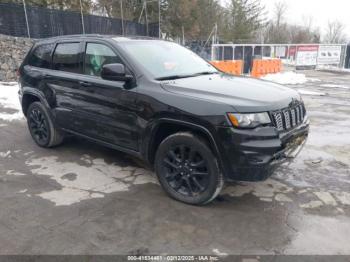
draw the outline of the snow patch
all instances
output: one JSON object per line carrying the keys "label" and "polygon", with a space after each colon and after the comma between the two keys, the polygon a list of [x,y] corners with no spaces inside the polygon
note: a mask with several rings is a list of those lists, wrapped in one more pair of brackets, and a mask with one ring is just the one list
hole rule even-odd
{"label": "snow patch", "polygon": [[336,200],[333,197],[329,192],[314,192],[314,193],[323,203],[327,205],[336,206],[337,204]]}
{"label": "snow patch", "polygon": [[11,155],[11,151],[6,151],[8,152],[0,152],[0,157],[5,158],[9,157]]}
{"label": "snow patch", "polygon": [[227,256],[228,254],[224,252],[222,252],[218,249],[214,249],[212,250],[216,255],[221,256]]}
{"label": "snow patch", "polygon": [[330,65],[318,65],[317,68],[317,70],[327,70],[337,72],[345,72],[350,73],[350,69],[348,68],[339,68],[338,66]]}
{"label": "snow patch", "polygon": [[[104,160],[99,158],[90,160],[88,155],[84,155],[85,162],[91,163],[91,166],[80,165],[79,163],[71,162],[60,162],[56,156],[50,156],[38,158],[33,158],[26,161],[27,166],[32,167],[31,172],[36,175],[48,176],[59,184],[62,188],[58,190],[54,190],[37,194],[38,196],[51,201],[57,206],[61,206],[70,205],[87,199],[102,198],[108,193],[128,191],[130,186],[149,183],[158,183],[152,172],[144,169],[130,166],[124,168],[115,164],[107,164]],[[76,174],[75,179],[66,179],[66,174]]]}
{"label": "snow patch", "polygon": [[6,173],[7,176],[25,176],[26,174],[19,172],[14,171],[16,170],[8,170]]}
{"label": "snow patch", "polygon": [[[260,183],[255,183],[243,182],[238,185],[228,187],[224,190],[223,194],[227,194],[233,197],[240,197],[246,194],[252,194],[257,197],[261,200],[271,202],[275,195],[279,193],[280,194],[288,193],[293,191],[293,189],[285,184],[273,179],[267,179],[266,181],[258,182]],[[288,196],[277,195],[277,201],[282,201],[289,202]]]}
{"label": "snow patch", "polygon": [[306,209],[310,209],[317,208],[323,206],[323,203],[321,201],[317,200],[314,200],[307,203],[303,204],[302,204],[299,206]]}
{"label": "snow patch", "polygon": [[73,204],[77,202],[79,202],[86,199],[99,198],[103,198],[104,196],[103,194],[97,193],[91,193],[87,191],[77,189],[73,188],[63,188],[60,190],[51,191],[49,192],[45,192],[37,195],[45,199],[47,199],[55,203],[56,206],[64,206]]}
{"label": "snow patch", "polygon": [[292,199],[291,199],[284,194],[279,193],[275,196],[275,200],[279,202],[292,202]]}
{"label": "snow patch", "polygon": [[342,85],[332,84],[322,84],[321,87],[334,88],[335,88],[350,89],[350,87]]}
{"label": "snow patch", "polygon": [[270,81],[281,84],[288,84],[292,85],[303,84],[309,81],[315,82],[316,81],[320,81],[320,80],[313,78],[307,78],[304,74],[300,74],[290,71],[286,72],[280,73],[270,74],[269,74],[265,76],[261,77],[261,79]]}
{"label": "snow patch", "polygon": [[18,90],[19,88],[17,83],[13,82],[0,82],[0,105],[4,108],[15,110],[15,112],[14,113],[2,112],[0,110],[0,119],[8,121],[19,120],[17,119],[22,119],[23,117],[22,111],[18,96]]}
{"label": "snow patch", "polygon": [[327,93],[319,92],[312,91],[301,89],[296,90],[301,94],[304,95],[310,95],[321,96],[325,96],[326,94]]}
{"label": "snow patch", "polygon": [[350,193],[348,192],[335,192],[334,194],[341,204],[346,205],[350,205]]}

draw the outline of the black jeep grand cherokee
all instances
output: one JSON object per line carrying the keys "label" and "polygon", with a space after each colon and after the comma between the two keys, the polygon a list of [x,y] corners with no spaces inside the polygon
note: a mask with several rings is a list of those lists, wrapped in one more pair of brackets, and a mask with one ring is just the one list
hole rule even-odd
{"label": "black jeep grand cherokee", "polygon": [[41,147],[52,147],[61,144],[65,134],[74,134],[141,158],[154,168],[165,191],[173,198],[191,204],[205,204],[214,199],[219,193],[225,181],[239,180],[250,181],[262,180],[270,176],[277,163],[293,157],[299,152],[307,137],[309,124],[301,97],[296,91],[277,84],[255,79],[224,74],[187,49],[171,42],[156,40],[93,35],[59,37],[37,42],[28,54],[20,68],[20,99],[30,132],[35,142]]}

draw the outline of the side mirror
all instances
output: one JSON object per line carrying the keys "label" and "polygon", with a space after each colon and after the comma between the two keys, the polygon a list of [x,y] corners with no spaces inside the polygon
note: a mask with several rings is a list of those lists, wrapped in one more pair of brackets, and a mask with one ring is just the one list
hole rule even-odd
{"label": "side mirror", "polygon": [[106,64],[102,67],[101,76],[102,79],[114,81],[122,81],[127,82],[129,81],[134,77],[130,75],[126,75],[125,68],[126,67],[122,64],[116,63],[112,64]]}

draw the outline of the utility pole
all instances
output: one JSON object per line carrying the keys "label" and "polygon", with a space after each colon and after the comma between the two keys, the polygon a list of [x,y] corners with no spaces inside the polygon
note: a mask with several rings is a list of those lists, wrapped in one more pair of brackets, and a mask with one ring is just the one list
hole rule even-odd
{"label": "utility pole", "polygon": [[144,4],[143,2],[141,11],[138,21],[139,24],[141,21],[144,9]]}
{"label": "utility pole", "polygon": [[123,6],[123,0],[120,0],[121,15],[122,25],[122,35],[126,34],[125,33],[124,26],[124,21]]}
{"label": "utility pole", "polygon": [[158,19],[159,17],[159,29],[158,27],[159,31],[159,38],[161,38],[161,0],[158,0],[159,15]]}
{"label": "utility pole", "polygon": [[84,24],[83,11],[82,4],[82,0],[80,0],[80,10],[81,14],[82,26],[83,34],[85,34],[85,28]]}
{"label": "utility pole", "polygon": [[185,39],[184,26],[182,26],[182,45],[185,46]]}
{"label": "utility pole", "polygon": [[25,17],[27,29],[27,31],[29,39],[31,38],[29,26],[27,14],[26,5],[25,0],[23,0],[23,4],[24,8]]}
{"label": "utility pole", "polygon": [[159,38],[161,38],[161,0],[143,0],[142,3],[142,7],[138,21],[138,23],[140,23],[143,16],[144,11],[145,13],[145,17],[146,29],[147,37],[149,34],[149,23],[148,16],[147,3],[150,2],[148,3],[158,2],[158,26]]}
{"label": "utility pole", "polygon": [[148,37],[149,35],[149,30],[148,19],[147,4],[147,0],[144,0],[145,11],[146,25],[146,31]]}
{"label": "utility pole", "polygon": [[215,23],[214,27],[212,32],[213,32],[212,40],[212,44],[216,44],[217,42],[217,23]]}

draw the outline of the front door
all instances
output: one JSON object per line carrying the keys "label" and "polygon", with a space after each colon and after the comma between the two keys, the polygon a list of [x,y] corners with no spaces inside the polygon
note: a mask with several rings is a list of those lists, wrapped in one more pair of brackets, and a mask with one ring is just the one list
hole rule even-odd
{"label": "front door", "polygon": [[79,120],[74,128],[75,131],[87,136],[129,149],[138,151],[138,145],[137,110],[135,104],[137,97],[136,87],[128,90],[124,88],[126,82],[118,81],[110,81],[102,79],[100,76],[103,65],[114,63],[121,63],[125,64],[111,47],[101,42],[85,42],[85,52],[83,60],[83,75],[78,79],[79,87],[74,96],[76,104],[76,111],[79,111]]}

